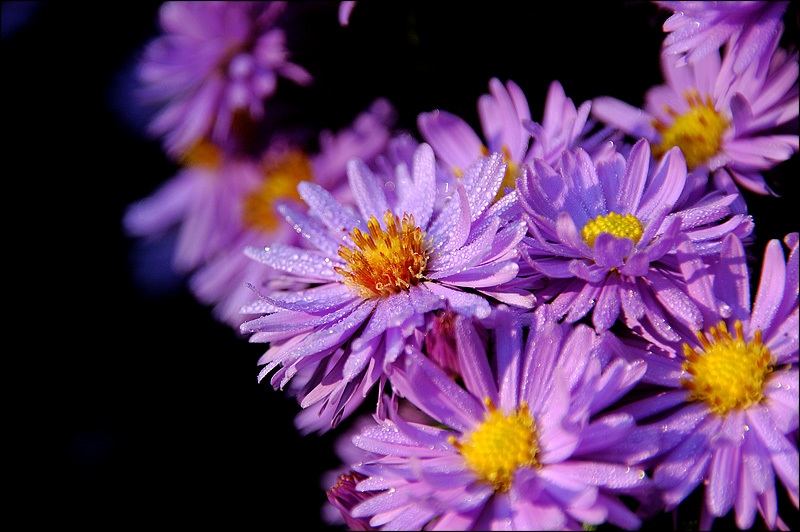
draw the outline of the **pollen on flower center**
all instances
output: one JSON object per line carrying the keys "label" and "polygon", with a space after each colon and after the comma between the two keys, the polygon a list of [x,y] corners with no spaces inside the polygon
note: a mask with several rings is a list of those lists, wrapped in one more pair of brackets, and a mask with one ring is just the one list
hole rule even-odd
{"label": "pollen on flower center", "polygon": [[688,168],[692,169],[703,164],[719,152],[722,144],[722,138],[730,123],[727,118],[716,110],[709,95],[704,101],[695,90],[686,94],[685,98],[689,105],[689,110],[683,114],[679,114],[670,107],[666,109],[674,121],[669,125],[660,120],[655,120],[652,125],[661,133],[661,143],[653,147],[654,156],[660,157],[670,149],[676,146],[680,148],[685,158]]}
{"label": "pollen on flower center", "polygon": [[606,215],[599,215],[586,223],[581,232],[581,236],[588,246],[592,247],[595,241],[600,234],[606,233],[618,238],[626,238],[637,244],[641,238],[643,233],[643,227],[641,223],[634,215],[630,214],[621,215],[613,211]]}
{"label": "pollen on flower center", "polygon": [[188,167],[199,167],[213,169],[219,168],[222,160],[221,150],[212,143],[206,140],[200,140],[184,152],[181,158],[181,162]]}
{"label": "pollen on flower center", "polygon": [[757,329],[752,340],[745,341],[742,323],[737,320],[734,324],[735,334],[731,335],[725,323],[721,321],[706,333],[698,332],[697,337],[702,347],[696,350],[687,343],[683,345],[685,360],[682,368],[692,376],[682,381],[682,385],[689,391],[691,400],[703,400],[713,412],[722,416],[735,409],[744,409],[762,400],[766,381],[773,368],[773,359],[769,350],[762,342],[762,333]]}
{"label": "pollen on flower center", "polygon": [[291,150],[279,156],[265,161],[263,167],[264,178],[260,185],[247,195],[244,199],[242,207],[242,215],[245,225],[250,228],[269,232],[274,230],[279,224],[279,220],[274,208],[274,203],[278,200],[289,199],[300,200],[297,190],[297,186],[300,182],[313,180],[313,173],[309,159],[300,150]]}
{"label": "pollen on flower center", "polygon": [[449,442],[458,449],[468,465],[481,481],[491,484],[496,491],[505,492],[510,489],[515,472],[522,468],[536,468],[540,466],[538,459],[538,439],[535,422],[525,403],[509,414],[495,408],[487,397],[486,402],[488,409],[484,421],[460,441],[451,436]]}
{"label": "pollen on flower center", "polygon": [[347,268],[337,267],[334,269],[344,277],[344,282],[357,290],[362,296],[367,298],[387,296],[404,291],[417,284],[423,279],[429,256],[424,233],[416,224],[412,215],[406,213],[400,219],[388,210],[384,215],[384,231],[376,217],[372,216],[367,222],[368,232],[364,233],[356,227],[352,230],[351,238],[357,249],[344,245],[340,246],[338,253],[347,263]]}

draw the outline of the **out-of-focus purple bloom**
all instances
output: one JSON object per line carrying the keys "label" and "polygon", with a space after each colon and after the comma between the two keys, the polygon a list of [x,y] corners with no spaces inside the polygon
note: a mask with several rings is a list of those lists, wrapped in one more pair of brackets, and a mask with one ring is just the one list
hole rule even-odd
{"label": "out-of-focus purple bloom", "polygon": [[640,140],[632,149],[628,158],[616,153],[597,163],[582,149],[564,153],[556,169],[536,159],[529,171],[526,167],[517,183],[519,196],[529,227],[530,236],[523,241],[523,248],[533,270],[548,279],[548,285],[536,293],[540,299],[550,300],[555,314],[574,323],[593,309],[592,321],[599,332],[611,328],[621,312],[629,322],[647,321],[666,338],[677,339],[670,323],[675,319],[693,329],[703,325],[701,312],[688,296],[684,286],[675,277],[674,252],[681,234],[687,235],[707,254],[719,252],[723,236],[732,232],[744,237],[753,230],[750,216],[730,213],[730,205],[738,198],[737,194],[712,193],[698,199],[692,198],[687,183],[686,165],[679,149],[671,149],[658,165],[651,165],[650,147],[645,140]]}
{"label": "out-of-focus purple bloom", "polygon": [[458,363],[457,352],[457,339],[455,333],[455,324],[459,316],[451,311],[445,311],[431,317],[429,330],[425,336],[425,351],[428,357],[447,373],[454,377],[459,376],[461,373]]}
{"label": "out-of-focus purple bloom", "polygon": [[367,496],[355,491],[356,484],[365,477],[349,468],[351,464],[356,464],[378,456],[364,451],[353,444],[351,440],[365,428],[374,424],[370,416],[362,416],[354,421],[348,429],[336,439],[334,447],[336,454],[343,466],[325,473],[322,478],[322,486],[326,493],[328,502],[322,505],[322,519],[329,524],[338,525],[345,525],[352,530],[370,530],[368,519],[356,519],[352,517],[351,510],[359,502],[365,500]]}
{"label": "out-of-focus purple bloom", "polygon": [[[386,150],[390,137],[390,127],[394,120],[394,112],[387,100],[377,100],[367,111],[358,116],[351,127],[337,134],[325,132],[321,135],[319,152],[310,156],[295,148],[273,148],[266,153],[260,165],[256,165],[255,177],[235,200],[235,207],[240,214],[237,224],[228,228],[225,247],[205,264],[190,280],[191,289],[202,302],[215,305],[215,312],[220,319],[238,327],[245,318],[239,310],[255,297],[248,284],[263,290],[274,276],[274,272],[249,259],[242,251],[249,246],[263,247],[267,242],[295,243],[312,237],[296,228],[291,220],[294,212],[298,211],[300,197],[297,192],[297,185],[304,181],[314,182],[328,190],[341,200],[347,200],[346,173],[347,160],[358,158],[369,163]],[[283,223],[282,217],[287,217],[288,223]]]}
{"label": "out-of-focus purple bloom", "polygon": [[[668,84],[654,87],[647,92],[645,110],[638,109],[613,98],[603,97],[594,100],[592,113],[599,119],[636,137],[645,137],[652,143],[655,156],[662,156],[675,146],[682,150],[690,170],[704,177],[713,172],[718,188],[733,190],[732,179],[741,186],[759,194],[766,194],[770,191],[761,173],[792,156],[798,150],[797,121],[798,112],[797,53],[789,54],[772,46],[769,51],[770,67],[759,70],[755,61],[739,75],[734,74],[733,67],[739,59],[736,53],[727,52],[721,62],[718,51],[710,52],[700,60],[686,67],[676,67],[670,56],[662,55],[662,68]],[[780,127],[794,130],[794,134],[776,130]]]}
{"label": "out-of-focus purple bloom", "polygon": [[278,77],[282,76],[301,84],[310,83],[311,77],[304,69],[288,61],[283,30],[275,27],[275,21],[285,6],[285,2],[167,2],[160,8],[160,22],[164,33],[147,47],[139,69],[143,100],[163,106],[150,125],[151,133],[164,137],[167,151],[177,157],[203,139],[211,138],[217,145],[228,145],[231,140],[231,131],[237,120],[259,120],[264,114],[264,100],[275,92]]}
{"label": "out-of-focus purple bloom", "polygon": [[556,323],[543,306],[535,315],[525,344],[524,329],[507,315],[496,320],[494,357],[489,358],[470,320],[460,320],[458,334],[465,339],[458,353],[465,389],[457,384],[421,353],[412,349],[392,380],[396,391],[436,420],[428,423],[410,422],[397,413],[394,403],[389,404],[388,418],[361,432],[352,442],[365,451],[380,456],[352,467],[367,478],[358,482],[357,491],[371,496],[350,511],[355,518],[371,517],[369,525],[389,530],[541,530],[580,529],[582,524],[610,523],[629,529],[638,528],[640,521],[617,497],[622,494],[641,496],[650,484],[643,469],[621,464],[614,456],[614,447],[635,428],[630,414],[597,415],[633,387],[645,371],[645,363],[611,360],[603,339],[586,326],[572,327]]}
{"label": "out-of-focus purple bloom", "polygon": [[492,152],[502,153],[507,167],[500,192],[513,188],[522,164],[530,162],[535,158],[540,158],[553,165],[564,150],[580,146],[592,153],[600,149],[608,136],[607,131],[601,131],[593,136],[587,136],[593,125],[588,119],[591,105],[589,101],[576,108],[571,99],[567,98],[560,84],[556,81],[551,84],[545,105],[544,118],[541,125],[532,121],[526,97],[520,88],[511,80],[504,85],[494,77],[489,83],[490,93],[479,97],[478,106],[484,141],[463,119],[442,110],[419,114],[418,125],[424,138],[433,148],[447,171],[459,178],[475,160]]}
{"label": "out-of-focus purple bloom", "polygon": [[202,143],[197,145],[183,157],[184,168],[152,195],[130,206],[123,221],[126,229],[132,236],[153,238],[160,237],[168,231],[177,228],[178,235],[173,256],[173,265],[176,271],[185,273],[198,267],[230,244],[230,237],[241,225],[240,200],[259,177],[257,169],[250,161],[224,155],[220,149],[210,143]]}
{"label": "out-of-focus purple bloom", "polygon": [[305,430],[325,430],[352,412],[375,383],[384,382],[386,374],[407,346],[421,343],[418,333],[429,313],[446,307],[460,315],[488,317],[494,300],[529,306],[533,303],[530,295],[502,287],[517,275],[517,245],[525,233],[525,223],[504,216],[514,199],[493,203],[506,169],[500,154],[493,154],[475,162],[449,197],[442,198],[444,188],[437,187],[436,162],[431,147],[423,143],[415,152],[411,166],[400,164],[392,178],[373,174],[363,162],[355,159],[348,164],[348,179],[359,213],[340,204],[322,186],[302,182],[298,189],[310,212],[284,212],[296,229],[304,235],[307,248],[276,244],[263,248],[248,248],[247,255],[309,288],[290,291],[269,291],[248,311],[267,314],[242,325],[242,332],[254,334],[250,340],[272,344],[259,363],[265,364],[261,377],[280,367],[271,378],[272,385],[284,387],[298,373],[302,378],[298,393],[304,411],[297,422]]}
{"label": "out-of-focus purple bloom", "polygon": [[321,135],[319,153],[311,155],[287,146],[273,147],[259,160],[227,154],[209,143],[202,143],[191,150],[184,159],[185,168],[152,196],[131,206],[125,216],[124,223],[130,235],[161,239],[168,231],[178,229],[173,259],[174,268],[182,274],[196,270],[190,281],[191,289],[202,302],[215,305],[215,312],[220,319],[237,327],[243,320],[240,307],[252,300],[253,294],[247,283],[262,289],[271,277],[270,272],[247,258],[242,251],[248,246],[261,246],[270,241],[291,242],[304,237],[290,225],[283,224],[276,206],[284,204],[286,209],[297,209],[290,204],[298,199],[297,184],[303,181],[313,181],[342,195],[347,161],[355,156],[370,161],[386,149],[394,116],[392,106],[386,100],[378,100],[356,119],[352,127],[337,134],[325,132]]}
{"label": "out-of-focus purple bloom", "polygon": [[348,26],[350,17],[356,3],[355,1],[345,0],[347,1],[340,1],[339,6],[338,14],[339,22],[341,26]]}
{"label": "out-of-focus purple bloom", "polygon": [[677,67],[697,61],[709,54],[717,52],[722,45],[729,41],[731,49],[736,52],[737,60],[732,67],[736,74],[743,73],[753,62],[761,69],[769,65],[771,50],[780,37],[783,27],[781,19],[789,2],[783,1],[657,1],[658,5],[674,12],[664,24],[664,31],[669,33],[664,43],[664,52],[671,56]]}
{"label": "out-of-focus purple bloom", "polygon": [[353,471],[338,476],[335,483],[326,491],[327,498],[329,502],[340,514],[343,522],[349,530],[360,531],[375,530],[368,523],[367,519],[358,519],[353,517],[351,513],[352,509],[360,503],[368,498],[368,496],[356,490],[356,485],[367,477]]}
{"label": "out-of-focus purple bloom", "polygon": [[743,246],[735,235],[726,236],[718,262],[708,267],[688,240],[679,246],[679,261],[691,294],[705,314],[705,331],[683,331],[680,341],[644,345],[633,341],[617,342],[615,350],[622,356],[645,359],[648,367],[643,381],[669,388],[621,409],[647,425],[639,428],[618,450],[634,463],[646,458],[655,465],[654,479],[669,510],[675,507],[701,483],[705,483],[705,509],[700,529],[709,529],[713,518],[724,516],[734,507],[738,528],[750,529],[757,509],[771,530],[778,523],[775,475],[782,480],[794,505],[798,507],[798,452],[793,434],[798,429],[798,233],[793,233],[784,239],[791,251],[786,263],[779,241],[773,240],[767,246],[758,290],[751,309],[749,276]]}

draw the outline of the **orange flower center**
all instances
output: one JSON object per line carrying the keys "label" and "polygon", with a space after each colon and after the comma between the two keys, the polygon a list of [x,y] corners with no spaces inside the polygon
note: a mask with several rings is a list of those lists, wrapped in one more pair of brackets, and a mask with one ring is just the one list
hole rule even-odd
{"label": "orange flower center", "polygon": [[350,235],[357,249],[342,244],[339,249],[339,255],[348,263],[346,268],[338,267],[334,269],[344,277],[344,282],[354,288],[365,298],[381,297],[404,291],[417,284],[423,279],[429,256],[424,233],[415,223],[412,215],[406,214],[399,218],[388,211],[384,215],[384,223],[385,229],[381,228],[379,221],[373,216],[367,221],[368,231],[365,233],[355,227]]}
{"label": "orange flower center", "polygon": [[303,181],[313,181],[313,171],[309,160],[300,150],[291,150],[273,159],[265,161],[263,168],[264,176],[263,182],[243,199],[242,214],[244,223],[248,228],[269,232],[273,231],[279,224],[279,219],[274,207],[276,201],[287,199],[301,200],[297,190],[297,185]]}

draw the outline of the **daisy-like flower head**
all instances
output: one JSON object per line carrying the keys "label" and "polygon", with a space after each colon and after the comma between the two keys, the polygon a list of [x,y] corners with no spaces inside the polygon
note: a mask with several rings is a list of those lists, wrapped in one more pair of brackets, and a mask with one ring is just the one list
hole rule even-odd
{"label": "daisy-like flower head", "polygon": [[203,142],[196,145],[182,157],[183,169],[152,195],[131,205],[126,212],[123,223],[128,233],[136,237],[159,238],[172,230],[177,230],[177,239],[173,253],[173,266],[176,271],[183,273],[193,270],[212,258],[218,252],[228,246],[241,224],[238,208],[239,200],[247,191],[254,180],[258,180],[258,170],[249,161],[225,155],[224,151],[210,142]]}
{"label": "daisy-like flower head", "polygon": [[283,387],[299,372],[302,376],[298,390],[302,407],[307,408],[298,422],[305,429],[326,429],[352,411],[375,383],[381,381],[406,347],[422,341],[415,332],[434,310],[447,308],[459,314],[481,318],[489,316],[493,300],[531,306],[531,295],[502,287],[517,275],[517,245],[525,233],[525,224],[502,216],[515,199],[492,203],[506,170],[500,154],[492,154],[473,164],[447,200],[438,197],[448,188],[436,186],[436,162],[431,148],[423,143],[415,152],[411,168],[400,164],[393,182],[375,175],[358,159],[348,163],[349,185],[359,210],[358,215],[340,204],[324,188],[312,183],[301,183],[298,190],[309,209],[308,215],[298,211],[291,216],[295,229],[309,236],[306,243],[314,249],[275,244],[264,248],[247,248],[248,256],[284,274],[284,278],[308,285],[303,291],[269,291],[250,309],[267,314],[242,325],[242,332],[254,333],[252,340],[272,343],[260,363],[265,364],[262,376],[277,368],[271,383]]}
{"label": "daisy-like flower head", "polygon": [[504,85],[495,77],[489,83],[490,93],[480,97],[478,107],[484,140],[462,119],[448,112],[439,110],[419,115],[418,126],[424,138],[433,148],[447,170],[456,177],[462,176],[466,168],[473,164],[475,160],[492,152],[502,153],[507,167],[500,193],[513,189],[522,165],[537,157],[553,164],[565,149],[581,146],[593,153],[598,150],[608,136],[607,131],[601,131],[591,137],[587,135],[594,125],[588,121],[591,103],[587,101],[577,109],[571,99],[567,98],[561,85],[556,80],[551,84],[546,101],[543,122],[539,124],[532,121],[526,97],[519,87],[511,80]]}
{"label": "daisy-like flower head", "polygon": [[728,40],[739,58],[733,66],[735,74],[742,73],[752,62],[763,68],[769,64],[771,48],[781,35],[783,27],[781,18],[789,2],[782,1],[658,1],[657,4],[675,13],[664,23],[664,31],[669,33],[664,43],[664,50],[679,67],[689,62],[696,62],[708,54],[717,52]]}
{"label": "daisy-like flower head", "polygon": [[674,267],[674,250],[681,234],[686,234],[706,253],[718,252],[724,235],[733,232],[745,237],[753,229],[750,217],[740,214],[730,215],[730,206],[737,198],[736,194],[713,193],[695,201],[687,201],[686,168],[681,151],[671,149],[659,164],[652,167],[648,142],[641,140],[633,147],[628,158],[615,154],[595,164],[584,150],[566,152],[556,169],[536,159],[530,171],[525,170],[517,183],[521,203],[526,215],[531,236],[523,240],[530,266],[550,282],[538,295],[551,302],[556,314],[574,322],[593,310],[593,323],[598,331],[607,329],[615,323],[621,311],[629,322],[646,321],[667,338],[678,338],[672,329],[670,314],[690,328],[702,325],[701,312],[687,295]]}
{"label": "daisy-like flower head", "polygon": [[798,506],[798,452],[793,434],[798,427],[798,233],[785,237],[791,254],[786,262],[777,239],[767,245],[757,294],[751,309],[749,276],[743,247],[736,235],[727,236],[718,262],[709,268],[688,240],[679,247],[681,266],[693,297],[705,312],[707,325],[703,330],[685,331],[679,342],[659,343],[646,349],[631,341],[615,344],[620,355],[636,358],[644,357],[648,366],[645,380],[668,389],[621,409],[648,425],[638,428],[627,444],[617,450],[636,461],[648,458],[655,466],[654,479],[669,510],[675,507],[703,481],[705,485],[705,505],[700,529],[709,529],[713,518],[723,516],[735,507],[736,523],[741,530],[751,528],[757,509],[771,529],[778,524],[775,476],[781,479],[794,505]]}
{"label": "daisy-like flower head", "polygon": [[[647,93],[645,109],[641,110],[613,98],[603,97],[594,100],[592,112],[597,118],[634,136],[647,138],[652,144],[654,156],[661,157],[674,147],[681,148],[690,171],[705,176],[711,171],[719,188],[732,191],[734,181],[743,187],[762,195],[770,191],[761,173],[790,157],[799,148],[795,122],[798,115],[797,54],[788,54],[772,45],[769,51],[769,68],[759,70],[755,61],[740,74],[735,75],[733,67],[741,57],[741,52],[727,52],[721,61],[718,51],[710,52],[701,60],[685,67],[676,67],[669,56],[662,54],[662,68],[668,84],[651,88]],[[782,126],[795,129],[795,135],[775,131]]]}
{"label": "daisy-like flower head", "polygon": [[[261,289],[274,277],[274,273],[247,258],[241,251],[249,246],[262,246],[269,242],[295,243],[309,237],[283,221],[284,216],[291,218],[298,209],[300,197],[296,186],[303,181],[315,182],[341,197],[346,190],[346,162],[352,158],[358,158],[370,163],[387,148],[390,137],[390,126],[393,121],[393,109],[386,100],[377,100],[368,110],[357,117],[352,126],[336,134],[328,132],[321,134],[319,152],[311,154],[291,146],[271,147],[259,162],[251,163],[248,181],[238,196],[229,198],[232,203],[227,207],[236,211],[236,224],[228,228],[224,247],[203,265],[190,280],[191,289],[202,302],[215,305],[215,312],[220,319],[237,327],[245,320],[240,309],[254,298],[249,284]],[[405,139],[396,139],[395,144],[403,143]]]}
{"label": "daisy-like flower head", "polygon": [[227,144],[235,119],[259,120],[264,114],[264,100],[274,93],[280,75],[301,84],[310,83],[311,77],[304,69],[288,61],[283,30],[274,27],[276,19],[285,6],[283,2],[167,2],[160,9],[160,22],[165,34],[153,41],[146,50],[139,68],[143,99],[164,104],[151,124],[151,133],[164,137],[167,151],[176,156],[182,154],[201,139],[210,137],[218,144]]}
{"label": "daisy-like flower head", "polygon": [[355,445],[377,456],[352,467],[366,477],[355,486],[357,491],[372,496],[350,510],[354,518],[370,517],[369,525],[390,530],[541,530],[580,529],[581,524],[611,523],[626,528],[637,528],[641,521],[619,500],[618,494],[642,495],[649,484],[643,469],[620,464],[612,455],[615,444],[625,439],[635,425],[628,414],[601,416],[597,413],[621,398],[644,374],[645,364],[611,360],[602,338],[585,326],[572,327],[554,322],[544,306],[536,312],[526,343],[520,323],[501,317],[495,321],[495,349],[488,356],[470,320],[458,317],[459,362],[463,370],[463,388],[422,354],[412,350],[392,381],[396,391],[434,419],[431,423],[409,422],[390,403],[388,415],[353,439]]}
{"label": "daisy-like flower head", "polygon": [[[190,281],[191,290],[202,302],[215,305],[215,313],[220,319],[238,327],[243,320],[240,308],[253,299],[247,284],[263,287],[271,278],[270,273],[243,255],[245,246],[260,245],[270,241],[289,242],[306,237],[281,221],[283,216],[298,209],[291,202],[299,200],[297,185],[303,181],[313,181],[341,195],[344,188],[346,163],[351,158],[358,157],[371,162],[387,148],[394,111],[386,100],[377,100],[367,111],[359,115],[352,126],[337,134],[326,132],[321,135],[319,152],[311,155],[290,146],[271,147],[260,160],[227,153],[210,142],[199,143],[183,157],[184,169],[151,196],[132,205],[126,214],[124,223],[131,236],[162,238],[175,229],[178,236],[173,255],[174,268],[181,273],[196,271]],[[408,139],[401,137],[392,142],[396,149],[407,149]]]}

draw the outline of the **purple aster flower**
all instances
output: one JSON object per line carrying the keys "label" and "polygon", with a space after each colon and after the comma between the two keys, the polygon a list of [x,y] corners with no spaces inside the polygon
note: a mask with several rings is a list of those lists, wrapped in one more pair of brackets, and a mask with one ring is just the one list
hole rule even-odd
{"label": "purple aster flower", "polygon": [[455,335],[455,325],[458,315],[451,311],[444,311],[432,316],[430,320],[430,327],[425,337],[425,352],[429,358],[452,377],[456,377],[461,375],[461,371],[458,364],[457,349],[457,339]]}
{"label": "purple aster flower", "polygon": [[167,150],[174,155],[180,155],[200,140],[208,138],[221,145],[229,143],[231,130],[237,119],[258,120],[264,115],[264,100],[275,92],[277,77],[281,76],[302,84],[310,83],[311,77],[304,69],[288,61],[283,31],[273,25],[286,4],[282,2],[167,2],[160,8],[160,22],[165,34],[152,42],[145,51],[138,74],[143,84],[142,96],[145,100],[161,104],[161,108],[151,124],[151,133],[164,137]]}
{"label": "purple aster flower", "polygon": [[664,52],[674,58],[676,66],[697,61],[710,53],[717,52],[722,45],[729,41],[738,58],[732,69],[739,75],[753,63],[757,64],[759,69],[766,68],[769,64],[771,48],[778,42],[783,29],[781,19],[789,2],[778,1],[658,1],[658,5],[674,12],[664,24],[664,31],[670,33],[664,43]]}
{"label": "purple aster flower", "polygon": [[791,251],[786,263],[778,240],[772,240],[767,246],[758,290],[751,309],[750,282],[743,245],[735,235],[727,236],[717,264],[706,266],[688,239],[679,246],[680,263],[692,295],[704,311],[707,327],[694,333],[685,330],[680,341],[645,346],[629,341],[616,343],[615,350],[622,356],[646,359],[648,368],[644,381],[670,388],[621,409],[646,423],[618,451],[636,461],[647,458],[655,465],[654,478],[668,509],[674,508],[702,482],[705,486],[705,503],[700,529],[709,529],[713,518],[724,516],[734,507],[738,528],[750,529],[757,509],[771,529],[778,524],[775,475],[782,481],[794,506],[798,506],[798,452],[793,434],[798,428],[798,233],[793,233],[784,239]]}
{"label": "purple aster flower", "polygon": [[[134,236],[160,238],[176,228],[178,236],[173,259],[175,270],[184,273],[197,270],[190,282],[192,290],[202,302],[215,305],[215,312],[220,319],[237,326],[242,322],[241,307],[253,299],[247,282],[262,288],[271,278],[269,272],[244,256],[241,250],[250,245],[262,245],[270,240],[289,242],[302,238],[291,226],[282,225],[276,206],[281,203],[286,213],[297,209],[291,203],[299,198],[296,187],[300,181],[313,181],[332,190],[342,192],[347,161],[354,156],[370,161],[386,148],[390,134],[389,127],[393,120],[393,108],[384,100],[378,100],[356,119],[353,126],[335,135],[329,132],[321,134],[319,153],[310,155],[289,146],[271,147],[260,161],[231,155],[208,143],[198,144],[184,158],[185,168],[152,196],[131,206],[126,214],[124,222],[129,233]],[[406,141],[399,139],[395,143],[401,146]]]}
{"label": "purple aster flower", "polygon": [[392,380],[396,391],[436,420],[429,423],[409,422],[389,403],[388,416],[353,439],[353,444],[379,457],[352,466],[366,478],[357,483],[356,492],[372,495],[350,511],[354,518],[371,517],[369,525],[390,530],[541,530],[580,529],[581,524],[611,523],[629,529],[637,528],[641,521],[618,499],[621,494],[640,496],[647,492],[648,482],[644,470],[619,463],[613,456],[615,444],[624,440],[635,426],[629,414],[597,415],[633,387],[645,371],[645,363],[611,360],[603,339],[586,326],[572,327],[554,322],[544,306],[537,311],[524,344],[524,329],[507,315],[496,319],[493,354],[487,353],[470,320],[461,318],[456,322],[462,342],[458,352],[464,389],[416,349],[410,352]]}
{"label": "purple aster flower", "polygon": [[290,215],[294,226],[314,249],[278,244],[246,250],[250,257],[282,273],[285,279],[309,286],[301,291],[270,291],[250,309],[267,314],[242,325],[242,332],[254,333],[252,340],[272,344],[260,362],[265,365],[262,377],[278,367],[270,382],[283,388],[295,375],[301,377],[295,389],[305,410],[297,422],[305,430],[326,429],[354,410],[375,383],[384,382],[386,373],[406,348],[422,341],[419,331],[429,313],[446,307],[460,315],[487,317],[495,300],[532,305],[530,295],[505,290],[502,285],[517,275],[517,246],[525,232],[524,222],[503,218],[510,201],[492,203],[506,170],[500,154],[493,154],[474,163],[454,190],[436,186],[436,162],[431,148],[423,143],[415,152],[411,167],[399,165],[394,180],[375,175],[358,159],[348,163],[348,179],[359,213],[341,205],[322,186],[302,182],[297,189],[309,207],[308,214],[298,211]]}
{"label": "purple aster flower", "polygon": [[593,136],[587,136],[593,125],[588,119],[592,103],[586,102],[577,109],[571,99],[567,98],[561,85],[555,80],[549,87],[542,124],[532,122],[526,97],[519,87],[511,80],[504,85],[495,77],[489,83],[490,93],[479,98],[478,106],[484,141],[464,120],[448,112],[439,110],[418,115],[418,126],[424,138],[433,148],[447,171],[459,178],[475,160],[492,152],[502,153],[507,167],[500,192],[513,188],[522,164],[530,162],[535,158],[543,159],[549,163],[553,164],[564,150],[580,146],[592,153],[599,150],[608,136],[608,131],[601,131]]}
{"label": "purple aster flower", "polygon": [[[358,116],[351,127],[335,135],[329,132],[322,133],[320,140],[320,152],[309,155],[294,147],[272,148],[263,158],[249,184],[237,198],[231,198],[238,213],[237,224],[228,228],[225,247],[205,264],[190,280],[191,289],[202,302],[215,305],[215,312],[220,319],[238,327],[244,319],[240,309],[255,297],[248,284],[263,290],[275,276],[274,272],[249,259],[241,252],[248,246],[262,247],[269,242],[295,243],[311,237],[296,230],[291,220],[300,207],[297,186],[300,182],[311,181],[330,191],[341,200],[347,201],[346,166],[348,159],[359,158],[369,163],[387,149],[394,112],[390,104],[384,100],[377,100],[367,111]],[[402,145],[408,141],[402,137],[393,141],[393,145]],[[281,223],[285,216],[289,223]]]}
{"label": "purple aster flower", "polygon": [[672,148],[658,165],[651,165],[649,144],[641,139],[626,158],[618,153],[596,164],[583,149],[565,153],[556,169],[539,160],[517,180],[518,194],[528,222],[530,235],[522,244],[530,266],[548,281],[548,285],[536,293],[540,299],[549,300],[556,315],[574,323],[591,311],[594,325],[599,332],[614,325],[621,311],[629,322],[647,322],[666,338],[676,339],[670,315],[694,329],[703,325],[701,312],[688,296],[676,273],[674,254],[680,234],[686,234],[707,254],[718,252],[724,235],[733,232],[745,237],[753,230],[750,216],[730,213],[730,207],[738,195],[715,192],[694,200],[687,185],[686,167],[680,150]]}
{"label": "purple aster flower", "polygon": [[152,195],[131,205],[127,211],[123,222],[128,233],[133,236],[155,238],[177,228],[177,238],[173,255],[173,266],[177,272],[189,272],[204,263],[229,244],[229,237],[241,224],[238,210],[239,200],[258,177],[258,171],[251,162],[226,155],[213,144],[204,142],[196,145],[183,157],[184,168]]}
{"label": "purple aster flower", "polygon": [[[667,84],[652,88],[647,92],[645,110],[640,110],[613,98],[603,97],[594,100],[593,114],[599,119],[637,137],[645,137],[652,143],[654,155],[661,157],[673,147],[679,147],[683,153],[690,171],[705,177],[712,172],[719,188],[732,191],[734,181],[743,187],[760,194],[771,192],[760,173],[789,158],[798,148],[796,121],[798,115],[797,54],[788,54],[774,46],[769,50],[770,68],[759,71],[755,61],[739,75],[734,75],[733,67],[740,58],[736,53],[727,52],[721,62],[718,51],[711,52],[695,63],[684,67],[675,67],[670,57],[662,54],[662,66]],[[794,130],[795,135],[776,131],[781,127]]]}

